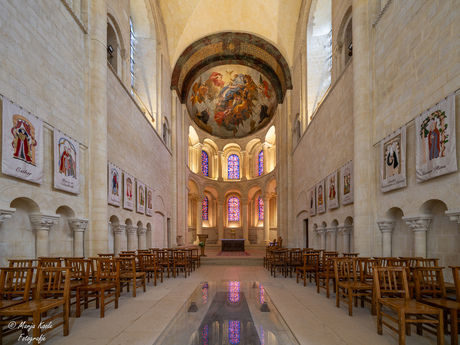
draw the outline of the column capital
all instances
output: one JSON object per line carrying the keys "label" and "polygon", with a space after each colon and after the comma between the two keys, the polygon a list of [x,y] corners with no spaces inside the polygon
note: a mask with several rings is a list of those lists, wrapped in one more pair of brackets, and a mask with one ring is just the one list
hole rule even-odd
{"label": "column capital", "polygon": [[126,225],[124,224],[120,224],[116,225],[113,225],[112,227],[114,235],[115,234],[121,234],[125,232],[126,230]]}
{"label": "column capital", "polygon": [[345,225],[347,226],[343,225],[345,226],[339,226],[338,229],[343,235],[350,235],[350,234],[353,229],[353,225]]}
{"label": "column capital", "polygon": [[137,234],[137,229],[139,229],[135,226],[131,225],[127,225],[126,227],[126,231],[128,235],[133,235]]}
{"label": "column capital", "polygon": [[327,234],[325,233],[327,232],[326,228],[319,228],[315,230],[318,234],[322,236]]}
{"label": "column capital", "polygon": [[377,220],[377,224],[379,228],[379,230],[383,233],[392,233],[394,230],[396,222],[396,220],[392,219],[385,219],[383,220]]}
{"label": "column capital", "polygon": [[89,221],[90,220],[85,219],[73,218],[69,218],[68,220],[69,226],[73,232],[84,232],[87,228]]}
{"label": "column capital", "polygon": [[445,214],[450,217],[449,218],[450,220],[458,223],[459,225],[460,223],[460,210],[450,210],[446,211],[445,210]]}
{"label": "column capital", "polygon": [[410,216],[401,218],[405,221],[405,222],[414,232],[417,231],[428,231],[433,217],[432,215],[419,215],[415,216]]}
{"label": "column capital", "polygon": [[40,213],[31,213],[33,214],[29,214],[29,218],[32,224],[34,230],[45,230],[49,231],[50,230],[52,226],[57,224],[60,217],[59,215],[47,215]]}
{"label": "column capital", "polygon": [[0,224],[2,224],[5,219],[10,219],[15,211],[14,209],[0,209]]}
{"label": "column capital", "polygon": [[336,227],[331,227],[329,228],[325,228],[325,229],[327,233],[327,234],[332,235],[337,235],[338,228]]}
{"label": "column capital", "polygon": [[146,234],[147,230],[147,228],[145,227],[140,227],[139,226],[138,231],[139,236],[144,235]]}

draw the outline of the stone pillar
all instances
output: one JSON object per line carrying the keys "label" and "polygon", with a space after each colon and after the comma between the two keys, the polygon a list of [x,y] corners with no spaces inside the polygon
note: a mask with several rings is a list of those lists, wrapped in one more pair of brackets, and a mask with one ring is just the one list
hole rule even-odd
{"label": "stone pillar", "polygon": [[0,225],[2,224],[5,219],[10,219],[15,211],[14,209],[0,209]]}
{"label": "stone pillar", "polygon": [[[197,149],[196,165],[197,163],[197,174],[200,176],[204,176],[203,172],[202,171],[202,152],[203,144],[199,143],[198,143],[195,145]],[[209,167],[209,155],[208,157],[208,169]]]}
{"label": "stone pillar", "polygon": [[350,238],[351,232],[353,228],[352,226],[341,226],[343,227],[339,227],[339,230],[342,234],[342,238],[343,246],[342,251],[345,253],[347,253],[351,251],[350,246]]}
{"label": "stone pillar", "polygon": [[270,194],[264,194],[263,198],[264,206],[264,237],[263,244],[268,245],[270,242],[270,220],[269,215],[270,217],[269,208]]}
{"label": "stone pillar", "polygon": [[[267,173],[268,169],[268,147],[266,143],[265,142],[262,146],[263,150],[263,174],[265,175]],[[257,166],[258,168],[258,163]]]}
{"label": "stone pillar", "polygon": [[88,89],[90,93],[88,110],[86,112],[86,127],[89,128],[88,139],[90,143],[87,154],[88,178],[89,182],[86,186],[88,195],[87,212],[90,216],[88,254],[95,255],[107,250],[108,237],[107,222],[108,217],[107,196],[107,115],[107,53],[106,49],[107,35],[107,0],[90,2],[90,20],[88,42],[90,47],[89,83]]}
{"label": "stone pillar", "polygon": [[218,163],[217,165],[218,173],[217,177],[218,181],[222,181],[223,179],[224,174],[223,169],[224,166],[223,161],[223,151],[218,151]]}
{"label": "stone pillar", "polygon": [[196,199],[196,218],[197,216],[196,223],[196,231],[197,235],[201,234],[203,233],[202,228],[202,222],[203,224],[202,215],[202,203],[204,199],[203,196],[197,196]]}
{"label": "stone pillar", "polygon": [[137,232],[137,227],[136,227],[132,225],[128,225],[130,226],[126,226],[127,238],[127,246],[128,251],[133,251],[137,250],[137,242],[138,242],[136,238]]}
{"label": "stone pillar", "polygon": [[74,257],[85,257],[84,238],[84,232],[88,226],[89,220],[85,219],[72,218],[68,219],[69,226],[74,233],[73,249],[73,253]]}
{"label": "stone pillar", "polygon": [[241,197],[242,210],[243,230],[243,239],[246,239],[245,244],[247,244],[249,243],[248,236],[248,211],[248,198],[246,197],[242,198]]}
{"label": "stone pillar", "polygon": [[427,256],[427,232],[429,229],[432,219],[432,215],[418,215],[420,216],[406,217],[402,218],[405,222],[414,232],[414,245],[415,249],[414,252],[414,256],[426,258]]}
{"label": "stone pillar", "polygon": [[327,233],[326,228],[320,228],[316,230],[319,235],[321,236],[320,247],[319,249],[323,249],[326,250],[326,235]]}
{"label": "stone pillar", "polygon": [[241,151],[241,156],[242,164],[240,165],[241,167],[241,180],[245,181],[246,179],[247,181],[248,167],[248,155],[246,151]]}
{"label": "stone pillar", "polygon": [[224,209],[224,204],[225,200],[223,199],[218,199],[218,206],[217,213],[218,225],[217,223],[218,231],[218,242],[219,244],[223,243],[219,240],[224,238],[224,218],[225,214]]}
{"label": "stone pillar", "polygon": [[49,257],[49,232],[52,226],[57,224],[60,216],[56,215],[45,215],[41,213],[33,213],[28,216],[36,233],[36,257]]}
{"label": "stone pillar", "polygon": [[387,257],[391,257],[392,255],[392,234],[394,230],[396,222],[395,220],[391,219],[384,219],[386,220],[381,220],[377,221],[379,228],[382,233],[382,256]]}
{"label": "stone pillar", "polygon": [[328,250],[332,251],[336,251],[337,249],[337,228],[335,227],[331,227],[333,228],[326,228],[326,231],[329,236],[330,236],[330,241],[329,248]]}
{"label": "stone pillar", "polygon": [[121,252],[121,247],[122,235],[125,234],[126,234],[126,226],[125,224],[121,224],[119,225],[114,225],[112,226],[114,235],[114,254],[117,255]]}
{"label": "stone pillar", "polygon": [[139,227],[137,231],[138,231],[138,248],[141,249],[147,249],[147,243],[146,238],[147,228],[143,227]]}

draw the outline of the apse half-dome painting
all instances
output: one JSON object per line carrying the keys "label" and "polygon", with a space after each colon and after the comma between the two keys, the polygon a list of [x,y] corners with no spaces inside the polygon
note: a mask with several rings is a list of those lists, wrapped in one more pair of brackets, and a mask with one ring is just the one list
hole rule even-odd
{"label": "apse half-dome painting", "polygon": [[187,97],[187,107],[191,117],[198,126],[210,134],[223,138],[241,138],[258,131],[269,123],[273,116],[276,108],[277,102],[273,87],[267,78],[259,72],[247,66],[230,64],[214,67],[204,72],[192,82]]}

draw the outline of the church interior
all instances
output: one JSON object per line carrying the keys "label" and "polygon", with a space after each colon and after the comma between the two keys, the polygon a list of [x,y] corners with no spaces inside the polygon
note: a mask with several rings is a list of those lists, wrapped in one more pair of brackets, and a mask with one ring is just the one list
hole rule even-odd
{"label": "church interior", "polygon": [[[383,335],[376,332],[377,318],[368,306],[355,308],[350,318],[345,307],[335,308],[336,286],[331,286],[331,298],[316,291],[315,283],[299,284],[285,272],[276,276],[264,268],[270,246],[289,250],[304,248],[322,252],[355,253],[364,258],[436,258],[448,288],[457,283],[454,267],[460,265],[460,175],[458,170],[460,95],[460,2],[456,0],[233,0],[0,0],[0,110],[2,114],[2,169],[0,176],[0,267],[8,267],[12,260],[51,258],[93,258],[102,253],[141,252],[156,248],[193,248],[207,253],[194,273],[138,289],[136,299],[124,291],[120,296],[118,310],[108,305],[103,319],[92,305],[77,319],[73,305],[70,309],[70,334],[64,338],[60,327],[46,335],[46,344],[135,344],[397,344],[399,335],[384,327]],[[241,326],[241,337],[231,338],[231,320],[226,329],[209,327],[210,339],[204,337],[202,320],[207,320],[207,289],[220,290],[218,283],[235,281],[245,294],[256,327]],[[269,301],[273,319],[283,320],[271,327],[269,317],[256,315],[249,298],[259,286],[257,298]],[[231,240],[241,241],[248,257],[223,257],[223,245]],[[415,327],[406,344],[440,344],[435,334],[416,334]],[[197,302],[200,321],[184,318],[180,313],[192,300]],[[5,343],[20,343],[17,332],[3,339]],[[445,343],[451,343],[451,336],[446,332]]]}

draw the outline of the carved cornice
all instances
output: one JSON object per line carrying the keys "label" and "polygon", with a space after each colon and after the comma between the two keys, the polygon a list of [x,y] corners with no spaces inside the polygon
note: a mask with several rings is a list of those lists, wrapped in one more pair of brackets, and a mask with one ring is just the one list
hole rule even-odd
{"label": "carved cornice", "polygon": [[72,231],[77,232],[83,232],[86,230],[89,223],[89,220],[85,219],[71,218],[67,220]]}
{"label": "carved cornice", "polygon": [[126,231],[128,235],[135,235],[137,234],[137,230],[138,228],[134,226],[130,225],[131,226],[126,226]]}
{"label": "carved cornice", "polygon": [[404,217],[402,218],[409,227],[414,231],[428,231],[433,217],[430,215],[417,215],[419,216]]}
{"label": "carved cornice", "polygon": [[319,235],[324,236],[325,236],[327,232],[326,228],[320,228],[315,230]]}
{"label": "carved cornice", "polygon": [[0,224],[2,224],[5,219],[10,219],[15,211],[14,209],[0,209]]}
{"label": "carved cornice", "polygon": [[57,224],[60,217],[59,215],[45,215],[41,213],[33,213],[28,216],[30,220],[34,230],[45,230],[49,231],[50,230],[52,226]]}
{"label": "carved cornice", "polygon": [[445,214],[450,217],[449,218],[450,220],[458,223],[459,225],[460,223],[460,210],[452,210],[450,211],[445,211]]}
{"label": "carved cornice", "polygon": [[147,231],[147,228],[143,228],[145,227],[142,228],[138,228],[138,232],[139,236],[145,235]]}
{"label": "carved cornice", "polygon": [[337,235],[338,228],[336,227],[330,227],[332,228],[327,228],[325,229],[327,233],[328,234],[332,236]]}
{"label": "carved cornice", "polygon": [[385,219],[383,220],[378,220],[377,222],[379,229],[382,233],[392,233],[394,230],[396,222],[394,219]]}

